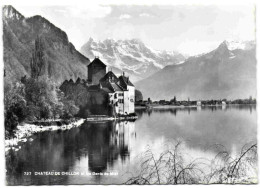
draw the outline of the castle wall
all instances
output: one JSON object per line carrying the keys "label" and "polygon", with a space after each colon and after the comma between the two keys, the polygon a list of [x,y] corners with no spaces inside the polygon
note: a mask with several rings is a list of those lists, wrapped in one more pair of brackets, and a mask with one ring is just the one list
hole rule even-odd
{"label": "castle wall", "polygon": [[124,93],[122,91],[118,91],[114,93],[109,93],[109,96],[110,104],[115,106],[115,110],[117,114],[124,114],[124,103],[122,102],[123,100],[123,95],[120,95]]}
{"label": "castle wall", "polygon": [[131,86],[127,86],[128,88],[128,113],[133,113],[135,112],[135,108],[134,104],[135,100],[135,87]]}
{"label": "castle wall", "polygon": [[131,86],[127,86],[127,91],[124,91],[124,114],[125,114],[128,113],[126,114],[134,113],[135,111],[134,103],[135,99],[135,87]]}
{"label": "castle wall", "polygon": [[129,97],[129,91],[124,91],[124,114],[128,113],[127,114],[129,113],[129,101],[128,103]]}

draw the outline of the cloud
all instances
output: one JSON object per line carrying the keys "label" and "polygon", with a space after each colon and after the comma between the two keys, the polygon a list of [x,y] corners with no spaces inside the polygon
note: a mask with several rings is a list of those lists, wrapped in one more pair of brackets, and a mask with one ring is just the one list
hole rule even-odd
{"label": "cloud", "polygon": [[142,13],[138,16],[143,17],[151,17],[151,15],[146,13]]}
{"label": "cloud", "polygon": [[119,18],[120,20],[125,19],[130,19],[131,17],[131,15],[127,14],[122,14],[122,16],[121,14]]}
{"label": "cloud", "polygon": [[107,6],[97,6],[85,7],[78,6],[74,7],[69,7],[70,14],[75,17],[84,18],[102,18],[106,16],[111,13],[111,7]]}
{"label": "cloud", "polygon": [[55,12],[62,13],[66,14],[67,13],[66,10],[62,9],[54,9]]}
{"label": "cloud", "polygon": [[93,4],[89,6],[76,5],[66,6],[34,6],[16,5],[15,8],[25,16],[28,17],[35,15],[41,15],[66,32],[71,42],[79,49],[90,36],[102,40],[108,38],[122,39],[127,38],[139,38],[148,45],[155,49],[162,50],[178,50],[186,54],[195,55],[199,53],[207,52],[217,47],[219,43],[226,39],[233,40],[254,40],[255,36],[255,32],[254,7],[250,6],[193,6],[189,5],[177,6],[146,6],[98,5]]}

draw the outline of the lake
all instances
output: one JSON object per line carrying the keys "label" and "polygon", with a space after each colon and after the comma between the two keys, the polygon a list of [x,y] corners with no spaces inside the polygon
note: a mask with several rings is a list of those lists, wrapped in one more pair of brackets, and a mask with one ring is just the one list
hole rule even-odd
{"label": "lake", "polygon": [[[71,184],[121,184],[125,182],[139,170],[140,155],[149,148],[156,154],[160,154],[163,150],[165,143],[171,143],[181,139],[185,144],[185,151],[193,158],[201,157],[208,158],[212,158],[216,153],[212,146],[219,144],[224,146],[226,150],[236,155],[246,143],[257,141],[257,114],[255,106],[246,106],[238,105],[236,106],[180,108],[165,108],[143,109],[135,109],[138,116],[137,121],[107,122],[85,122],[79,127],[64,131],[43,132],[32,136],[33,140],[25,143],[21,143],[21,149],[15,152],[10,151],[6,156],[6,177],[8,185],[35,185],[58,184],[62,185]],[[42,175],[42,173],[54,173],[51,175]]]}

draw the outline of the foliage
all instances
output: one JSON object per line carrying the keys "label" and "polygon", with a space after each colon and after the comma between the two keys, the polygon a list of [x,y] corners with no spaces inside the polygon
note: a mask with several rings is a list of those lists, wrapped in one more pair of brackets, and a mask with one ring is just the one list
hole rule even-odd
{"label": "foliage", "polygon": [[62,118],[67,119],[71,118],[78,114],[79,110],[79,109],[75,104],[75,102],[71,100],[67,100],[65,97],[63,100],[63,113]]}
{"label": "foliage", "polygon": [[[220,145],[216,145],[216,147],[220,150],[211,164],[211,173],[208,174],[208,182],[206,183],[232,183],[230,184],[239,183],[251,183],[247,180],[251,178],[248,178],[249,174],[253,171],[256,175],[257,173],[257,144],[253,143],[248,143],[243,146],[238,156],[234,157],[232,156],[230,152],[228,152],[224,146]],[[254,178],[256,177],[251,177]]]}
{"label": "foliage", "polygon": [[136,89],[135,90],[135,101],[142,101],[143,100],[143,96],[141,92],[142,91],[140,91]]}
{"label": "foliage", "polygon": [[5,82],[4,105],[5,120],[5,124],[6,136],[8,137],[13,136],[14,132],[14,131],[19,123],[21,122],[26,118],[27,114],[27,105],[26,101],[24,97],[24,86],[20,83],[16,83],[13,87],[13,85],[7,82]]}
{"label": "foliage", "polygon": [[46,119],[50,117],[51,115],[51,110],[53,107],[57,99],[56,99],[54,87],[51,83],[48,83],[48,81],[42,80],[37,80],[30,78],[26,80],[25,85],[25,97],[26,101],[28,101],[30,108],[31,106],[34,110],[30,116],[34,114],[36,119],[42,119],[40,118]]}
{"label": "foliage", "polygon": [[[10,137],[14,136],[14,132],[17,127],[21,122],[26,121],[32,121],[44,119],[44,120],[48,119],[67,118],[72,118],[77,114],[79,110],[72,99],[66,98],[61,90],[56,86],[55,82],[48,78],[46,70],[47,69],[46,64],[47,60],[46,51],[42,37],[37,36],[35,42],[30,64],[31,71],[31,75],[30,79],[25,76],[22,77],[20,82],[15,81],[14,83],[8,82],[8,78],[5,77],[4,99],[5,109],[5,124],[6,136]],[[80,103],[86,96],[84,92],[77,92],[80,94],[76,96],[76,102]],[[84,89],[80,88],[78,89],[81,91]]]}
{"label": "foliage", "polygon": [[174,104],[178,101],[177,100],[175,95],[174,98],[170,100],[170,103]]}
{"label": "foliage", "polygon": [[[126,184],[196,184],[201,183],[205,184],[214,183],[253,183],[247,180],[258,177],[256,168],[257,164],[257,144],[248,144],[243,147],[240,154],[234,158],[232,158],[230,153],[223,149],[219,151],[215,158],[211,161],[202,158],[198,158],[193,160],[187,160],[181,148],[182,142],[178,141],[172,148],[167,147],[167,149],[158,156],[155,155],[149,147],[141,156],[141,168],[137,176],[133,176],[127,180]],[[249,173],[255,170],[254,176]]]}
{"label": "foliage", "polygon": [[78,113],[79,109],[72,100],[67,99],[61,91],[55,85],[51,80],[40,78],[36,79],[23,77],[23,83],[19,83],[11,84],[12,83],[5,84],[5,95],[4,99],[5,107],[5,124],[6,136],[10,137],[14,136],[14,132],[19,123],[26,121],[31,121],[62,118],[67,119],[72,118]]}
{"label": "foliage", "polygon": [[7,137],[13,136],[16,128],[18,124],[25,120],[30,121],[45,119],[70,118],[74,117],[78,112],[78,108],[76,107],[74,102],[65,98],[63,93],[59,90],[51,80],[40,78],[36,79],[23,77],[23,83],[19,83],[11,84],[12,83],[5,84],[5,96],[4,100],[5,104],[5,128]]}

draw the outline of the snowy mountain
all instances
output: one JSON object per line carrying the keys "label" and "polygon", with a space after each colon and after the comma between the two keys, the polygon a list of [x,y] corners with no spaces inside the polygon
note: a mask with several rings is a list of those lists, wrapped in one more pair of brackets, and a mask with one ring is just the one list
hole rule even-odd
{"label": "snowy mountain", "polygon": [[214,51],[197,56],[191,57],[186,60],[182,64],[166,66],[164,69],[147,78],[136,83],[136,87],[141,90],[145,100],[149,97],[154,100],[167,99],[167,100],[171,99],[175,96],[180,100],[182,99],[187,100],[189,97],[191,100],[198,99],[221,99],[225,98],[229,99],[248,98],[249,96],[256,97],[256,46],[254,41],[241,42],[227,41],[223,41]]}
{"label": "snowy mountain", "polygon": [[250,50],[256,47],[254,46],[256,45],[254,41],[240,41],[228,40],[223,42],[227,43],[226,44],[228,48],[228,49],[232,51],[233,50],[239,49],[244,50]]}
{"label": "snowy mountain", "polygon": [[133,82],[143,79],[153,74],[168,65],[178,64],[186,59],[182,54],[172,51],[162,51],[154,50],[146,46],[143,42],[138,39],[126,40],[120,40],[116,41],[112,39],[107,39],[103,41],[97,41],[92,38],[90,38],[88,42],[82,46],[80,52],[91,59],[97,56],[105,63],[108,65],[109,69],[113,69],[116,74],[121,74],[123,71],[130,76]]}

